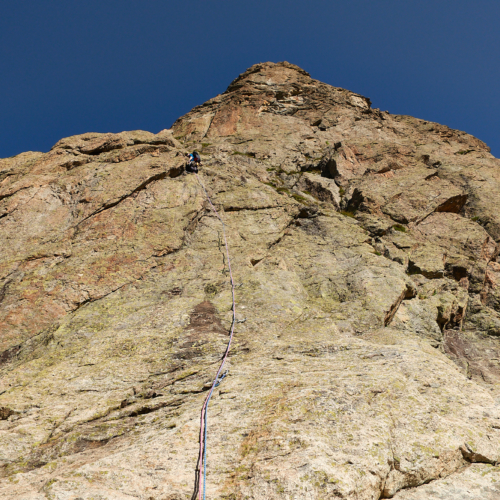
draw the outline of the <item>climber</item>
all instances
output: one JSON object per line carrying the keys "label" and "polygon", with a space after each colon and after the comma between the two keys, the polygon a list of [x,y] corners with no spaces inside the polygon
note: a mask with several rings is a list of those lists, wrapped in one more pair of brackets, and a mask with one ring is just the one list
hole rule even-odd
{"label": "climber", "polygon": [[186,166],[186,171],[192,173],[197,173],[198,171],[198,166],[201,166],[201,159],[199,153],[195,151],[192,152],[194,153],[188,154],[190,153],[186,153],[186,157],[188,162]]}

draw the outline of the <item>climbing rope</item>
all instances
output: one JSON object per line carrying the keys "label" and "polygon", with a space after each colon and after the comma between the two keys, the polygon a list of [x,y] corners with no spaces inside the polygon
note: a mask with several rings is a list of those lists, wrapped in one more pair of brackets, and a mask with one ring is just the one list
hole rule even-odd
{"label": "climbing rope", "polygon": [[[226,236],[225,225],[223,221],[212,202],[203,183],[197,173],[195,173],[196,177],[204,192],[212,210],[221,223],[222,227],[227,259],[232,291],[232,308],[233,314],[228,343],[220,364],[208,394],[201,409],[200,422],[200,433],[199,440],[200,444],[199,453],[196,470],[195,485],[194,491],[191,500],[196,500],[197,495],[199,500],[206,498],[206,471],[207,465],[206,461],[207,451],[207,421],[209,404],[214,390],[227,375],[227,371],[221,374],[229,353],[234,333],[234,327],[236,323],[236,315],[235,286],[232,273],[229,253],[229,249]],[[200,483],[203,475],[203,488],[200,490]]]}

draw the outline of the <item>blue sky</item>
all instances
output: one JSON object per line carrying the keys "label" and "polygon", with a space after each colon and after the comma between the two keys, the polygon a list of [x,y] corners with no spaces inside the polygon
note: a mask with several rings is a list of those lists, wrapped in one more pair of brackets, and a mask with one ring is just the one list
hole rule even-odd
{"label": "blue sky", "polygon": [[130,0],[88,0],[84,2],[18,0],[3,3],[0,21],[0,158],[30,150],[47,151],[60,138],[89,131],[106,132],[140,129],[156,132],[171,125],[175,119],[195,106],[223,91],[238,74],[257,62],[286,60],[304,68],[316,79],[360,93],[372,99],[373,107],[438,122],[473,134],[486,142],[496,156],[500,156],[499,116],[500,44],[500,2],[496,0],[285,0],[254,0],[250,2],[235,0],[134,1]]}

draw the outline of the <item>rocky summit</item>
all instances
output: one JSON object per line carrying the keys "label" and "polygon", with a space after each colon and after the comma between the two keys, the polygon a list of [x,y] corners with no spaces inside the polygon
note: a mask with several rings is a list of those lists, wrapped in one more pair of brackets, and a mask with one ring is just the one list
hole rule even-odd
{"label": "rocky summit", "polygon": [[[237,323],[224,378],[214,392],[208,413],[206,499],[235,500],[301,499],[498,500],[500,496],[500,162],[478,138],[439,124],[373,109],[369,98],[319,82],[294,64],[258,63],[236,78],[224,93],[197,107],[158,134],[142,131],[113,134],[89,133],[62,139],[47,153],[28,152],[0,161],[0,498],[30,500],[189,500],[193,493],[199,448],[200,412],[226,347],[232,320],[232,297],[222,228],[201,185],[224,221],[235,285]],[[185,152],[199,150],[203,163],[198,176],[185,172]]]}

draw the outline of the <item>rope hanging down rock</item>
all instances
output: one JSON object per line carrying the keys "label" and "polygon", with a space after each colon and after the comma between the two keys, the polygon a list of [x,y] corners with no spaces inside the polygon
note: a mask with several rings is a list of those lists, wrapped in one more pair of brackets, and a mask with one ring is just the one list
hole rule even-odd
{"label": "rope hanging down rock", "polygon": [[[195,486],[191,500],[201,499],[205,500],[206,496],[206,475],[207,435],[207,428],[208,406],[214,390],[226,375],[226,372],[221,375],[223,369],[229,353],[234,333],[234,327],[237,321],[236,319],[235,286],[232,273],[230,257],[225,228],[225,224],[214,206],[200,177],[195,173],[199,183],[201,185],[212,210],[221,223],[222,226],[227,259],[232,291],[232,310],[233,312],[228,344],[225,351],[209,392],[202,407],[200,418],[200,435],[199,439],[200,445],[196,469]],[[200,483],[203,475],[203,486],[200,490]]]}

